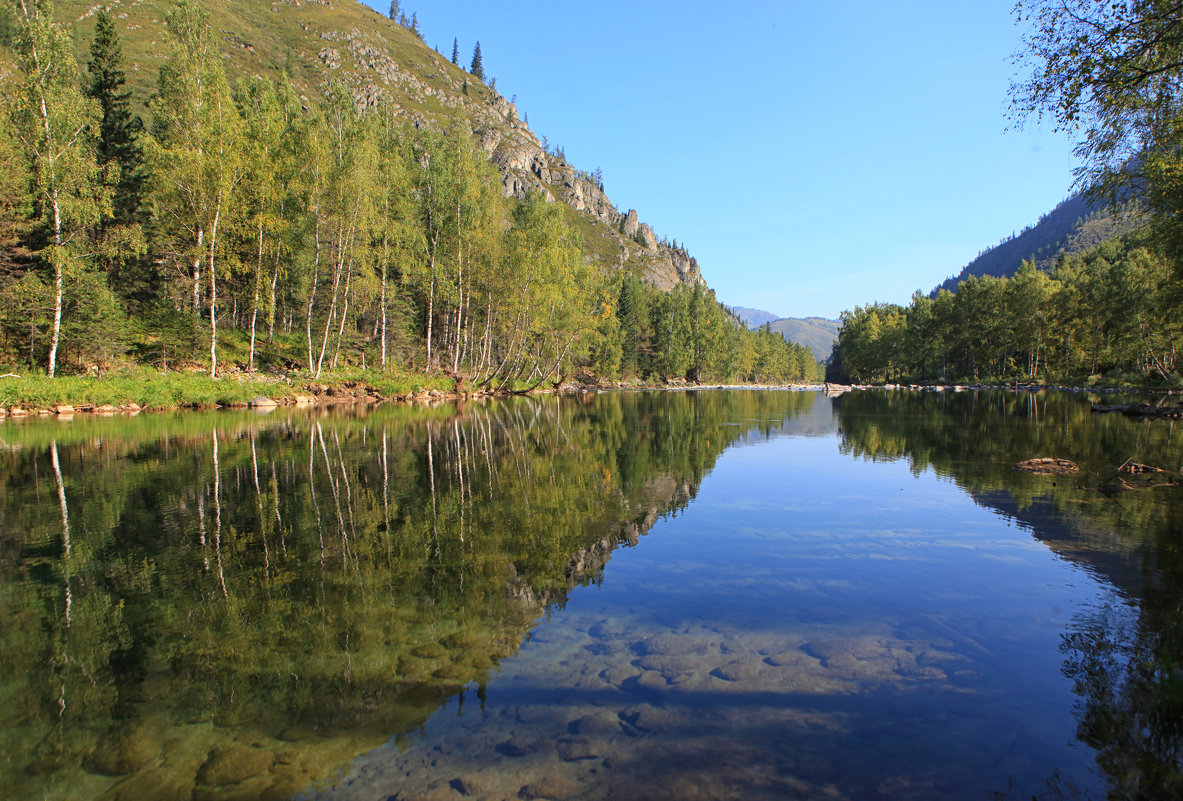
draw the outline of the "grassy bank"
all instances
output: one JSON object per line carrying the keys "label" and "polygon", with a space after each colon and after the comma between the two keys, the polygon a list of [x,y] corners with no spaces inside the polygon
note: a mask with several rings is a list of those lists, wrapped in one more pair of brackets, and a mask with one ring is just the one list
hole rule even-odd
{"label": "grassy bank", "polygon": [[243,373],[234,373],[216,378],[197,372],[161,372],[141,367],[130,367],[101,377],[65,376],[53,378],[37,375],[0,378],[0,409],[20,408],[27,411],[53,408],[57,405],[122,407],[134,404],[144,409],[196,408],[243,404],[262,394],[278,402],[293,401],[296,397],[316,394],[339,395],[360,391],[389,398],[433,390],[448,392],[455,389],[455,381],[440,373],[408,373],[353,370],[324,374],[314,382],[305,378]]}

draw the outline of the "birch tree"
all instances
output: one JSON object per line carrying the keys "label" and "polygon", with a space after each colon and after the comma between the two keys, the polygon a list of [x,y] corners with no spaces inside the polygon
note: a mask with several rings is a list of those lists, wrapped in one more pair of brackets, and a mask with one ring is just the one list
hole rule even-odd
{"label": "birch tree", "polygon": [[46,227],[48,243],[40,252],[40,259],[52,269],[53,311],[46,367],[47,376],[55,377],[61,332],[66,273],[82,270],[88,244],[87,231],[110,212],[110,188],[95,158],[94,135],[98,119],[97,105],[80,94],[78,69],[69,32],[53,22],[51,5],[33,0],[19,0],[17,8],[16,54],[21,72],[21,90],[13,114],[14,128],[31,168],[32,186],[42,224]]}
{"label": "birch tree", "polygon": [[192,264],[192,292],[194,313],[201,314],[203,269],[208,278],[208,304],[210,335],[210,376],[217,376],[217,338],[219,234],[233,208],[236,190],[245,173],[242,143],[242,123],[230,93],[217,43],[213,39],[208,12],[193,3],[183,0],[165,19],[176,44],[174,53],[161,69],[157,97],[152,101],[153,135],[149,150],[157,192],[159,227],[170,235]]}

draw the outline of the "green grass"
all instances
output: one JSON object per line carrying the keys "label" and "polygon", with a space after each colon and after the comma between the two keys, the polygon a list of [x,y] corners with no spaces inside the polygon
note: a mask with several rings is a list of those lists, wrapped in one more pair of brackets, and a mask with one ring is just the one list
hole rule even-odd
{"label": "green grass", "polygon": [[[260,394],[279,401],[310,393],[305,387],[310,381],[303,378],[280,379],[274,376],[240,373],[231,374],[214,379],[201,372],[161,372],[141,367],[129,367],[100,377],[60,376],[53,379],[39,375],[0,379],[0,408],[47,409],[59,404],[79,406],[87,404],[122,406],[134,403],[146,409],[168,409],[182,407],[203,408],[245,403]],[[386,398],[427,390],[454,391],[456,382],[441,373],[432,374],[351,370],[323,374],[315,383],[328,386],[361,386],[373,388]]]}

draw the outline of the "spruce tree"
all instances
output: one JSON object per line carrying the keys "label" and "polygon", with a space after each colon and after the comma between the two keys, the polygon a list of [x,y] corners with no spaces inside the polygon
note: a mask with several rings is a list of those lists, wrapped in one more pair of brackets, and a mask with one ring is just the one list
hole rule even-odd
{"label": "spruce tree", "polygon": [[469,72],[479,80],[484,81],[485,77],[483,67],[481,47],[478,40],[474,48],[471,66]]}
{"label": "spruce tree", "polygon": [[401,13],[400,4],[399,0],[392,0],[389,12],[389,18],[393,21],[398,21]]}
{"label": "spruce tree", "polygon": [[97,12],[95,34],[90,50],[92,56],[87,66],[91,77],[85,93],[98,102],[102,116],[97,144],[97,159],[100,164],[115,164],[119,169],[119,179],[114,189],[112,218],[116,224],[129,224],[135,222],[138,215],[142,188],[144,182],[143,157],[138,141],[143,125],[141,119],[130,111],[130,91],[124,91],[125,80],[120,43],[113,19],[109,11],[105,7]]}
{"label": "spruce tree", "polygon": [[458,39],[454,38],[453,48],[452,53],[451,60],[454,65],[458,65],[458,59],[459,55],[458,46]]}
{"label": "spruce tree", "polygon": [[418,26],[417,12],[413,12],[411,17],[409,29],[412,34],[421,39],[423,38]]}

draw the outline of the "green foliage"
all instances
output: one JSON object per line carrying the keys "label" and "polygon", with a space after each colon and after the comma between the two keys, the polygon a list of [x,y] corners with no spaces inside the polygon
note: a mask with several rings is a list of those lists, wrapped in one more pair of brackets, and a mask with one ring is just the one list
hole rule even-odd
{"label": "green foliage", "polygon": [[958,284],[956,295],[942,289],[933,300],[917,293],[908,308],[878,303],[844,313],[838,342],[844,374],[856,382],[998,380],[1094,382],[1106,375],[1124,373],[1140,384],[1178,381],[1180,367],[1173,344],[1183,331],[1183,322],[1176,313],[1178,288],[1172,280],[1168,262],[1149,248],[1145,233],[1111,241],[1084,254],[1062,257],[1049,276],[1027,261],[1012,278],[972,277]]}
{"label": "green foliage", "polygon": [[1080,184],[1094,195],[1118,203],[1135,194],[1148,201],[1162,247],[1176,262],[1183,251],[1183,204],[1178,191],[1183,159],[1183,20],[1176,6],[1154,0],[1120,3],[1092,2],[1088,0],[1038,0],[1015,8],[1020,21],[1030,25],[1019,60],[1025,73],[1012,88],[1012,110],[1019,119],[1048,116],[1062,129],[1082,132],[1075,151],[1081,165],[1076,171]]}
{"label": "green foliage", "polygon": [[112,223],[127,225],[138,221],[144,174],[143,155],[137,139],[144,128],[141,119],[131,111],[130,91],[125,89],[126,80],[121,46],[112,16],[107,8],[97,10],[94,38],[90,48],[91,58],[88,64],[90,78],[86,94],[97,102],[101,111],[96,152],[98,164],[111,165],[119,171],[112,202]]}
{"label": "green foliage", "polygon": [[[254,73],[231,88],[208,10],[195,0],[181,0],[165,18],[171,42],[159,71],[149,131],[140,130],[125,83],[121,44],[112,15],[98,11],[89,61],[91,102],[77,93],[77,69],[62,28],[38,16],[26,28],[53,44],[50,69],[0,127],[25,132],[27,142],[36,145],[38,91],[50,92],[62,121],[75,120],[74,150],[51,171],[25,143],[9,152],[0,136],[0,164],[14,167],[0,176],[0,232],[11,277],[0,278],[0,360],[22,373],[31,362],[61,362],[67,371],[104,374],[127,358],[164,369],[302,369],[314,377],[365,367],[398,374],[408,369],[445,370],[467,387],[525,391],[581,376],[800,381],[817,370],[796,352],[735,329],[706,287],[684,287],[669,295],[601,266],[602,233],[587,216],[536,195],[521,202],[505,199],[500,175],[480,144],[485,134],[457,112],[439,127],[408,125],[404,108],[388,102],[365,107],[344,83],[329,81],[320,91],[321,102],[302,97],[292,81]],[[61,244],[41,249],[38,271],[25,270],[23,246],[51,230],[47,191],[58,201]],[[474,54],[474,74],[481,78],[479,43]],[[40,192],[29,203],[28,184]]]}
{"label": "green foliage", "polygon": [[93,133],[97,119],[97,105],[79,92],[78,70],[69,33],[52,19],[52,6],[24,3],[17,14],[16,53],[21,76],[19,93],[11,109],[13,128],[30,168],[35,217],[44,230],[39,259],[53,274],[53,311],[50,324],[46,371],[51,378],[56,373],[65,293],[65,272],[78,273],[86,268],[85,257],[90,230],[111,211],[109,179],[96,160]]}

